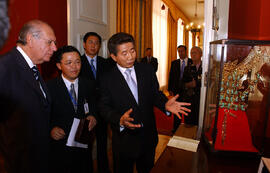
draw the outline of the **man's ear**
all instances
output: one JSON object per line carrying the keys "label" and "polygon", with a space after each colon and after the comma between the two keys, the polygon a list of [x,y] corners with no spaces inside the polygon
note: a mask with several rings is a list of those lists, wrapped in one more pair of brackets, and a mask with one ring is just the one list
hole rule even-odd
{"label": "man's ear", "polygon": [[30,47],[32,47],[34,43],[33,44],[34,39],[32,35],[29,33],[26,35],[26,44]]}
{"label": "man's ear", "polygon": [[86,48],[84,47],[86,47],[86,43],[84,41],[83,43],[83,47],[85,51]]}
{"label": "man's ear", "polygon": [[116,56],[114,54],[110,54],[111,58],[116,62],[117,62]]}
{"label": "man's ear", "polygon": [[62,70],[61,67],[60,63],[56,63],[57,68],[60,70]]}

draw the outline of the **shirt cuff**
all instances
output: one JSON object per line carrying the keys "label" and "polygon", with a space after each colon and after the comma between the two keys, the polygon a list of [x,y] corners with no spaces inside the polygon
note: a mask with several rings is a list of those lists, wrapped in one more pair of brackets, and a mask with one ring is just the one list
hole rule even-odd
{"label": "shirt cuff", "polygon": [[122,132],[125,128],[123,125],[120,125],[120,132]]}

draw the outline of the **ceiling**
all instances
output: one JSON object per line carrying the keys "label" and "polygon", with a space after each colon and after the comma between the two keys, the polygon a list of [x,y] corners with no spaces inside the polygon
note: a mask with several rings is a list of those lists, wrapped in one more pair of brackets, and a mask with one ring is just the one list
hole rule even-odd
{"label": "ceiling", "polygon": [[[190,21],[190,22],[194,22],[195,24],[202,25],[204,22],[204,0],[172,0],[176,5],[184,14]],[[197,17],[195,17],[196,7],[196,2],[197,4]]]}

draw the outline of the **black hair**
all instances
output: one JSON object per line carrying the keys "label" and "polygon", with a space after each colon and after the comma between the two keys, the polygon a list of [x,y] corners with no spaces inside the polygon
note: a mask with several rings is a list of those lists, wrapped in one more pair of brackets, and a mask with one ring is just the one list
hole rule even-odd
{"label": "black hair", "polygon": [[63,57],[64,52],[65,53],[72,52],[77,52],[79,55],[80,57],[81,55],[77,48],[73,47],[75,46],[66,45],[66,46],[61,47],[55,52],[54,52],[53,56],[55,59],[56,63],[60,63]]}
{"label": "black hair", "polygon": [[99,35],[95,32],[89,32],[85,34],[83,38],[83,42],[86,43],[87,39],[91,36],[96,36],[98,38],[100,45],[102,41],[102,39],[100,35]]}
{"label": "black hair", "polygon": [[122,44],[124,43],[128,43],[131,42],[135,47],[135,42],[133,36],[127,33],[122,32],[118,32],[120,33],[117,33],[112,36],[111,37],[108,42],[108,49],[110,54],[115,54],[113,55],[117,56],[117,51],[118,53],[117,46]]}
{"label": "black hair", "polygon": [[186,49],[185,50],[186,52],[187,48],[185,45],[179,45],[177,48],[177,49],[182,48]]}

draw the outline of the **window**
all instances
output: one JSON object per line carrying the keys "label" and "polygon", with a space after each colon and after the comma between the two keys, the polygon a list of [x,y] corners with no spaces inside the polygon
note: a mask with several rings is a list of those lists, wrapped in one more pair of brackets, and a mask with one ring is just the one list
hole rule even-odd
{"label": "window", "polygon": [[[153,0],[153,14],[152,19],[153,43],[153,56],[157,58],[159,63],[158,71],[157,72],[157,77],[161,88],[162,87],[166,85],[166,80],[167,68],[166,70],[167,64],[167,37],[167,23],[168,7],[160,0]],[[165,6],[165,10],[161,10],[161,6],[164,4]]]}
{"label": "window", "polygon": [[193,39],[193,35],[191,31],[189,31],[189,44],[188,49],[187,56],[190,57],[190,51],[193,46],[192,45]]}
{"label": "window", "polygon": [[[183,20],[179,18],[178,22],[177,37],[178,37],[177,40],[177,46],[182,45],[184,45],[184,29]],[[177,57],[179,60],[179,55],[177,54],[178,55]]]}

